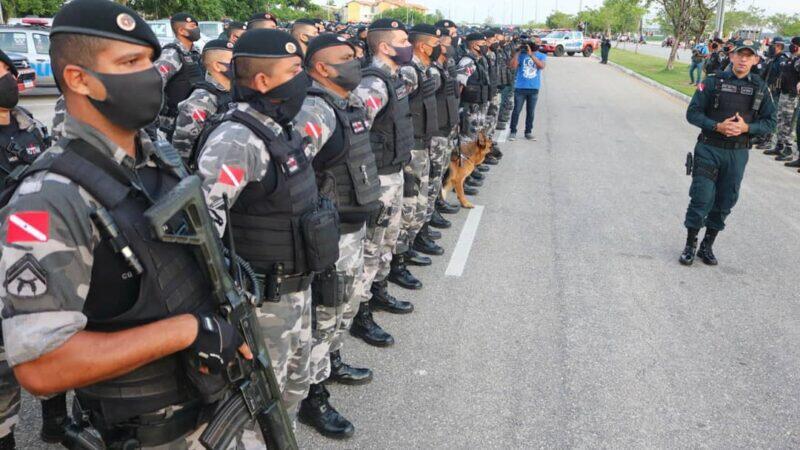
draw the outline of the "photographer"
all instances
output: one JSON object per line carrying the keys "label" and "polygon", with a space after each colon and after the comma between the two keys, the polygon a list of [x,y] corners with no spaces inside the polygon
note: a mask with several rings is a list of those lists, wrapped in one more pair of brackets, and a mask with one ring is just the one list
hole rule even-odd
{"label": "photographer", "polygon": [[541,83],[541,72],[545,67],[546,54],[539,51],[540,38],[536,37],[531,40],[524,34],[521,38],[521,44],[516,50],[509,63],[509,67],[516,71],[516,75],[514,99],[514,108],[511,119],[509,141],[515,140],[519,117],[524,103],[526,103],[525,139],[535,140],[532,134],[534,112]]}
{"label": "photographer", "polygon": [[692,52],[690,70],[689,68],[690,80],[690,85],[695,85],[701,82],[702,75],[702,70],[706,57],[708,54],[708,49],[705,44],[702,42],[693,47]]}

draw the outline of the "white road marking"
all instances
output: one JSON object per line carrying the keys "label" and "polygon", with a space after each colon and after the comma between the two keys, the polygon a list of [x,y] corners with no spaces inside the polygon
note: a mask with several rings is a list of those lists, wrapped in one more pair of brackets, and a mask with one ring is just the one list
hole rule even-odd
{"label": "white road marking", "polygon": [[466,263],[468,259],[481,218],[484,208],[483,206],[475,206],[469,213],[456,245],[445,273],[446,276],[453,276],[460,277],[463,273]]}

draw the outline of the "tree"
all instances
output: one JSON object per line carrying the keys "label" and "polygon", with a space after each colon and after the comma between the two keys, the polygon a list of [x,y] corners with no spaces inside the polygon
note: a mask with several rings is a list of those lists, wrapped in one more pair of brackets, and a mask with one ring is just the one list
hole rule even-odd
{"label": "tree", "polygon": [[768,25],[775,30],[775,32],[781,35],[796,35],[797,32],[792,33],[791,30],[796,29],[800,26],[800,14],[791,15],[778,13],[767,18]]}
{"label": "tree", "polygon": [[698,43],[704,40],[704,35],[708,26],[716,15],[716,9],[718,4],[718,0],[698,0],[692,5],[691,20],[688,31],[689,37],[691,37]]}
{"label": "tree", "polygon": [[768,20],[765,16],[765,10],[751,5],[747,10],[734,10],[730,11],[725,14],[725,20],[723,30],[723,35],[728,36],[740,29],[758,29],[767,25]]}
{"label": "tree", "polygon": [[435,14],[425,14],[411,8],[405,7],[400,7],[384,11],[385,12],[380,13],[378,17],[383,18],[393,18],[403,22],[408,26],[423,23],[432,24],[441,19]]}
{"label": "tree", "polygon": [[559,11],[555,11],[547,17],[546,22],[547,27],[551,29],[566,28],[570,28],[574,27],[577,23],[576,17]]}
{"label": "tree", "polygon": [[45,17],[52,17],[64,2],[60,0],[10,0],[1,2],[4,9],[3,13],[6,18],[15,17],[19,17],[29,15],[35,15]]}
{"label": "tree", "polygon": [[696,0],[654,0],[655,4],[659,6],[663,15],[663,19],[669,24],[669,27],[673,32],[675,38],[666,66],[667,70],[673,69],[678,49],[679,43],[685,40],[691,23],[691,17],[692,7]]}

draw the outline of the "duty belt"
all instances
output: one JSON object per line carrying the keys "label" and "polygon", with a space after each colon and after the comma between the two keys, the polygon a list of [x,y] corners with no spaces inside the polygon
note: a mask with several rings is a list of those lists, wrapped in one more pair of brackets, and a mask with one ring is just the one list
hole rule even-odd
{"label": "duty belt", "polygon": [[[315,275],[311,273],[309,274],[285,275],[280,277],[280,281],[276,284],[272,284],[276,289],[276,291],[272,293],[280,296],[304,291],[310,287]],[[270,292],[269,285],[270,278],[274,280],[275,274],[263,274],[259,273],[255,275],[257,279],[264,287],[260,290],[266,294]],[[267,298],[266,301],[278,301],[275,299]]]}
{"label": "duty belt", "polygon": [[751,147],[750,136],[746,136],[745,141],[730,141],[706,135],[701,133],[698,137],[698,141],[712,146],[724,149],[746,149]]}

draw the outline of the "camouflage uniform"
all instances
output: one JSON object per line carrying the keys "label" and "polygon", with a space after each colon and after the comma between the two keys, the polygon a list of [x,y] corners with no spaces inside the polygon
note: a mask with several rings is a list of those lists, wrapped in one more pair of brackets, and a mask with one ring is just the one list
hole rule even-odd
{"label": "camouflage uniform", "polygon": [[[386,279],[389,273],[393,253],[397,244],[397,240],[399,235],[402,215],[403,187],[404,181],[402,170],[397,173],[379,176],[381,185],[380,196],[382,211],[376,226],[368,227],[364,246],[364,269],[360,277],[355,282],[354,292],[363,302],[367,302],[372,296],[370,289],[373,281],[382,281]],[[371,123],[388,102],[388,88],[382,80],[373,76],[368,76],[363,78],[362,82],[354,92],[363,102],[367,108],[368,118]],[[373,58],[372,65],[396,77],[400,75],[379,58]]]}
{"label": "camouflage uniform", "polygon": [[[172,143],[175,148],[184,159],[188,159],[196,142],[208,120],[218,112],[218,96],[200,87],[195,89],[187,99],[179,103]],[[207,73],[205,77],[206,81],[221,90],[226,90],[212,75]]]}
{"label": "camouflage uniform", "polygon": [[66,113],[66,108],[65,99],[62,94],[57,100],[54,110],[54,115],[52,125],[51,134],[54,142],[56,142],[60,139],[63,134],[63,130]]}
{"label": "camouflage uniform", "polygon": [[[461,136],[461,140],[465,143],[477,140],[477,132],[484,127],[485,119],[485,110],[479,104],[467,104],[464,108],[468,108],[462,113],[467,115],[466,123],[462,124],[460,132]],[[466,86],[467,81],[477,68],[475,62],[468,57],[463,56],[458,64],[458,69],[457,80],[460,86]]]}
{"label": "camouflage uniform", "polygon": [[[494,135],[498,117],[500,104],[500,96],[499,92],[490,98],[488,103],[486,106],[486,112],[485,121],[483,129],[486,134],[489,138],[493,138]],[[490,67],[496,64],[497,56],[494,51],[489,51],[486,56],[488,62],[490,63]]]}
{"label": "camouflage uniform", "polygon": [[[336,264],[336,270],[345,282],[344,290],[345,300],[341,305],[334,307],[319,305],[314,306],[313,323],[313,340],[311,354],[311,384],[320,384],[330,376],[330,353],[339,350],[342,345],[341,334],[348,329],[358,309],[360,298],[353,294],[355,279],[360,276],[364,265],[364,241],[366,229],[363,225],[358,231],[341,235],[339,239],[339,258]],[[337,127],[337,120],[333,109],[323,98],[308,96],[304,102],[303,108],[294,119],[295,128],[304,136],[308,137],[319,154]],[[364,108],[361,99],[352,93],[341,103]],[[314,86],[325,89],[315,81]]]}
{"label": "camouflage uniform", "polygon": [[6,359],[4,346],[2,344],[2,339],[0,336],[0,439],[12,433],[19,420],[20,398],[20,388]]}
{"label": "camouflage uniform", "polygon": [[783,152],[788,155],[794,146],[795,138],[795,123],[793,121],[798,109],[798,97],[782,94],[779,98],[777,107],[778,113],[777,117],[778,121],[776,131],[778,145],[784,148]]}
{"label": "camouflage uniform", "polygon": [[[236,122],[222,122],[208,137],[199,153],[197,174],[203,179],[203,190],[213,218],[221,237],[225,231],[225,216],[223,195],[227,194],[232,206],[248,183],[262,180],[270,167],[270,155],[263,141],[244,125]],[[306,397],[310,383],[310,357],[312,340],[311,317],[311,294],[310,289],[283,295],[277,303],[265,302],[257,314],[278,381],[283,393],[283,399],[290,416],[295,418],[299,402]],[[260,113],[246,103],[239,103],[233,107],[256,118],[276,133],[284,133],[283,128],[270,118]],[[307,146],[307,156],[312,159],[314,150],[313,146]]]}
{"label": "camouflage uniform", "polygon": [[[183,60],[184,56],[175,48],[168,47],[163,49],[159,58],[154,64],[158,69],[162,77],[164,86],[180,71],[183,66]],[[161,114],[157,121],[160,129],[172,129],[175,124],[176,118],[167,116]],[[191,49],[186,51],[181,43],[176,39],[174,42],[188,54],[190,54],[199,59],[200,52],[197,47],[193,44]]]}
{"label": "camouflage uniform", "polygon": [[[6,237],[1,245],[0,274],[4,280],[0,292],[3,305],[3,333],[7,361],[12,367],[36,359],[61,346],[75,334],[85,329],[88,320],[83,310],[91,281],[94,250],[102,238],[90,218],[90,213],[100,205],[86,190],[63,176],[47,171],[40,171],[24,179],[17,189],[7,206],[0,210],[1,232]],[[130,169],[152,164],[153,145],[145,133],[139,134],[141,156],[138,163],[122,149],[89,125],[81,123],[67,115],[63,123],[63,137],[82,139],[113,161]],[[200,448],[198,438],[204,426],[159,448],[179,449]],[[64,149],[55,144],[39,158],[52,158],[62,153]],[[9,233],[10,222],[19,229],[20,220],[28,220],[23,233],[14,230],[14,239]],[[166,416],[174,411],[174,406],[162,411]],[[39,214],[39,220],[31,216],[34,212]],[[48,219],[41,222],[42,215]]]}
{"label": "camouflage uniform", "polygon": [[[508,69],[507,67],[501,67],[500,69],[508,72],[508,83],[501,88],[501,98],[499,110],[497,129],[502,130],[506,129],[510,120],[511,115],[513,111],[514,94],[515,76],[516,72]],[[510,44],[505,45],[507,46],[499,51],[505,52],[505,60],[506,64],[510,61],[513,56],[513,50]]]}
{"label": "camouflage uniform", "polygon": [[430,221],[435,208],[435,201],[441,192],[443,184],[443,177],[448,164],[449,158],[455,147],[454,143],[456,138],[455,131],[449,136],[436,136],[432,138],[430,146],[430,161],[429,182],[425,215],[423,223],[426,223]]}

